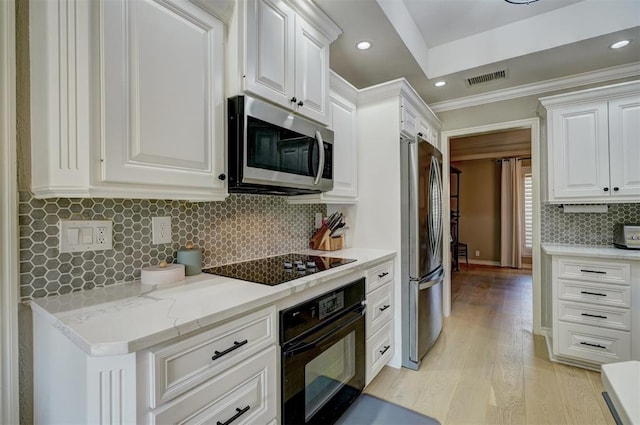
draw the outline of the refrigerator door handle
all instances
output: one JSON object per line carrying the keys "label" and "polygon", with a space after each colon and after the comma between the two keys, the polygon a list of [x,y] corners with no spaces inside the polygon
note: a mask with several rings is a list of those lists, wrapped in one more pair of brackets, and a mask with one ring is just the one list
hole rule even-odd
{"label": "refrigerator door handle", "polygon": [[410,275],[415,276],[419,276],[421,272],[420,267],[420,251],[419,228],[419,191],[420,185],[419,181],[420,177],[419,166],[419,144],[417,142],[409,144],[408,190],[409,194],[408,200],[409,202],[408,218],[409,234],[409,267]]}
{"label": "refrigerator door handle", "polygon": [[425,281],[419,283],[418,288],[420,290],[428,289],[429,288],[435,285],[443,280],[444,278],[445,273],[444,269],[441,269],[436,276],[432,277]]}

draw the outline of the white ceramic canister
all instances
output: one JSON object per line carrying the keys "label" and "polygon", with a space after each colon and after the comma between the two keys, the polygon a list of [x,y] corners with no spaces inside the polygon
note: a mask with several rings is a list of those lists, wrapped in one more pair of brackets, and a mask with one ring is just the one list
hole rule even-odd
{"label": "white ceramic canister", "polygon": [[177,263],[185,265],[185,272],[186,276],[190,276],[200,274],[202,271],[202,252],[200,248],[194,246],[192,242],[188,242],[185,247],[178,250],[177,253]]}

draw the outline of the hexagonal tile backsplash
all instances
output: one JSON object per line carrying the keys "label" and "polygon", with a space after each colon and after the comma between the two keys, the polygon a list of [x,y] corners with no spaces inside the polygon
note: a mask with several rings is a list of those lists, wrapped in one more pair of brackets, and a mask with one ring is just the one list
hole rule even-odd
{"label": "hexagonal tile backsplash", "polygon": [[562,207],[557,205],[543,205],[541,212],[541,242],[596,246],[613,245],[613,228],[615,223],[640,223],[640,204],[610,204],[607,213],[564,213]]}
{"label": "hexagonal tile backsplash", "polygon": [[[176,251],[190,241],[203,250],[203,267],[210,267],[244,260],[297,251],[308,248],[308,242],[313,232],[315,213],[326,214],[326,205],[289,205],[284,197],[256,195],[230,195],[225,202],[197,203],[178,201],[85,198],[81,199],[56,198],[43,200],[34,198],[30,192],[19,192],[20,268],[21,300],[60,294],[139,279],[141,268],[165,259],[169,262],[173,262]],[[99,220],[113,220],[113,249],[78,253],[59,253],[58,221],[62,219]],[[170,216],[172,224],[172,244],[151,245],[151,218],[156,216]]]}

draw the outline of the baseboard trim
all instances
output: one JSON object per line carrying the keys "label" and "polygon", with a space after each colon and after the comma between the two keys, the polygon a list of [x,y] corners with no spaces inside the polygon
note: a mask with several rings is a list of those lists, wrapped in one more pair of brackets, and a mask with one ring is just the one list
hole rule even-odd
{"label": "baseboard trim", "polygon": [[[493,261],[487,260],[483,260],[469,259],[468,263],[471,264],[481,265],[496,266],[500,266],[500,262]],[[462,261],[459,263],[462,264]]]}

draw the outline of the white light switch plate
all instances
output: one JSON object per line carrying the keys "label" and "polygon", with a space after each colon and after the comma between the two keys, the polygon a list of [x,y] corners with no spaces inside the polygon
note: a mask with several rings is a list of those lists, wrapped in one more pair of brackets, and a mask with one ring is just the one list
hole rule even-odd
{"label": "white light switch plate", "polygon": [[112,249],[112,224],[111,220],[60,220],[60,245],[59,249],[61,253],[66,252],[74,252],[95,251]]}

